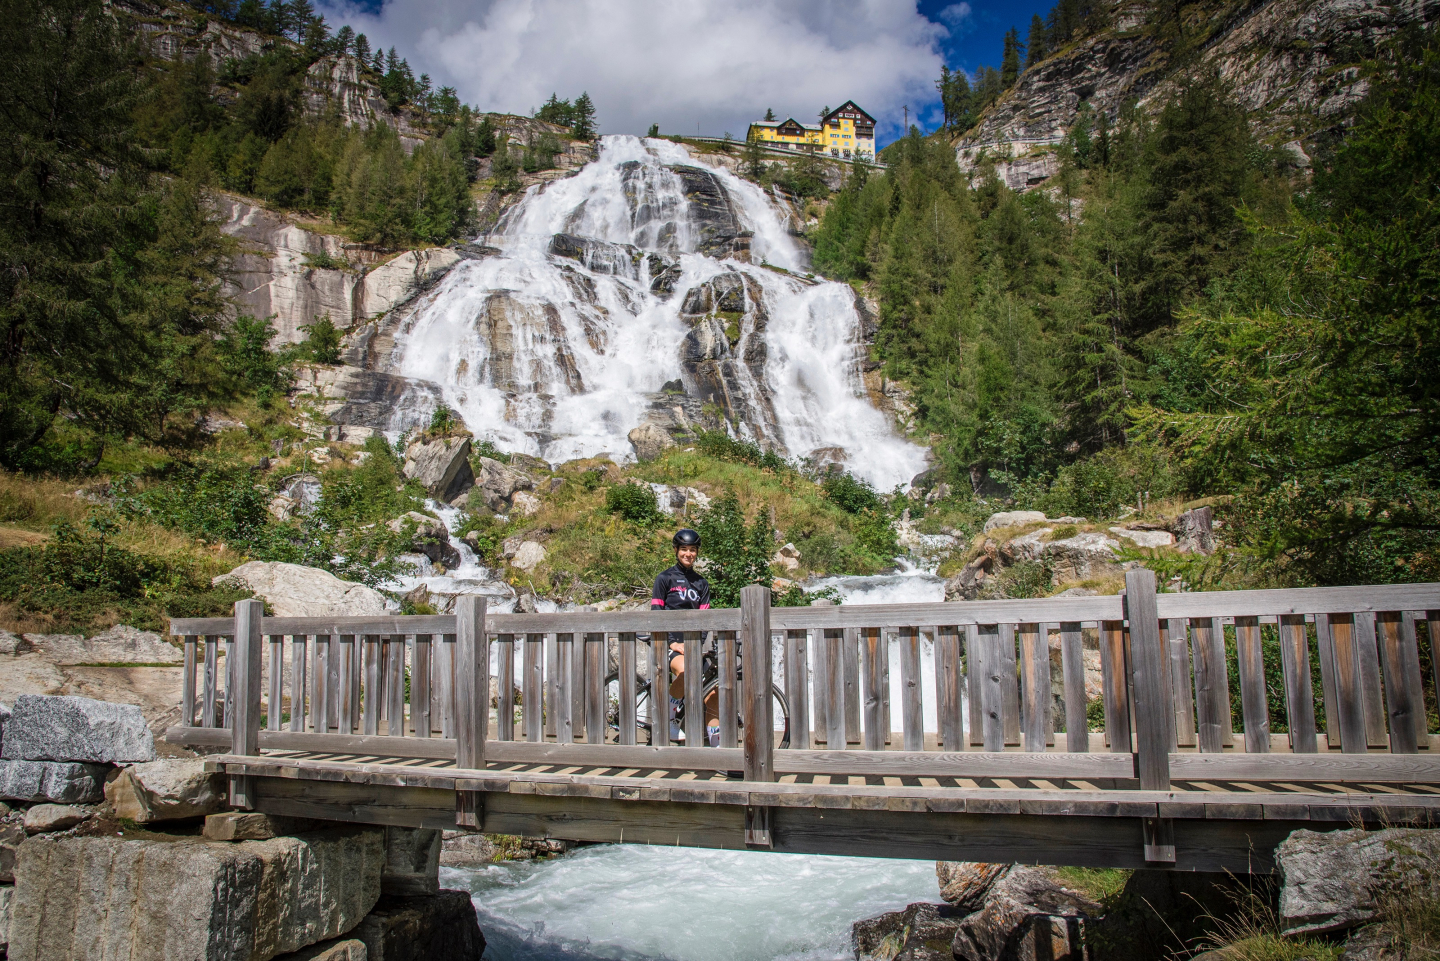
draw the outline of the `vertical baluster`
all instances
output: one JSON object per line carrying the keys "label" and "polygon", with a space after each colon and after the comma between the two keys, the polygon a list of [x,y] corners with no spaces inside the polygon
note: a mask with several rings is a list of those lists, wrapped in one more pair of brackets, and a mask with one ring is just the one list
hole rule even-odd
{"label": "vertical baluster", "polygon": [[924,728],[921,683],[920,633],[917,627],[907,625],[899,628],[899,652],[901,675],[901,708],[904,751],[924,751]]}
{"label": "vertical baluster", "polygon": [[636,636],[634,632],[621,632],[618,638],[618,669],[617,742],[622,745],[635,745],[637,738],[637,686],[636,682],[637,666]]}
{"label": "vertical baluster", "polygon": [[544,735],[548,738],[556,738],[556,720],[558,716],[558,703],[557,696],[558,680],[560,672],[558,656],[557,635],[550,633],[546,633],[544,643],[545,670],[544,683]]}
{"label": "vertical baluster", "polygon": [[310,695],[311,699],[309,713],[310,727],[313,732],[319,734],[328,733],[330,702],[328,695],[329,651],[329,637],[325,635],[315,635],[311,663]]}
{"label": "vertical baluster", "polygon": [[499,634],[497,638],[496,661],[496,679],[497,698],[496,717],[497,721],[496,739],[502,741],[513,741],[515,728],[514,713],[514,634]]}
{"label": "vertical baluster", "polygon": [[585,637],[582,633],[577,640],[572,634],[570,649],[570,690],[571,698],[570,717],[573,739],[579,741],[585,738],[586,715],[585,652]]}
{"label": "vertical baluster", "polygon": [[1437,707],[1440,707],[1440,610],[1430,610],[1426,612],[1427,632],[1431,660],[1435,695],[1437,700]]}
{"label": "vertical baluster", "polygon": [[1383,697],[1376,637],[1375,614],[1370,611],[1354,614],[1354,638],[1359,658],[1360,676],[1368,745],[1372,748],[1385,748],[1389,743],[1386,730],[1386,709]]}
{"label": "vertical baluster", "polygon": [[1087,703],[1083,654],[1083,642],[1082,627],[1079,622],[1064,622],[1060,625],[1067,739],[1067,751],[1078,753],[1089,752],[1089,741]]}
{"label": "vertical baluster", "polygon": [[524,735],[527,742],[536,743],[544,741],[543,682],[543,650],[545,635],[540,633],[528,633],[525,637],[522,659],[522,708]]}
{"label": "vertical baluster", "polygon": [[775,779],[773,758],[774,744],[773,698],[771,693],[772,663],[770,620],[770,590],[760,585],[749,585],[741,589],[741,620],[743,636],[742,650],[744,660],[742,706],[744,718],[744,740],[745,780],[750,781],[771,781]]}
{"label": "vertical baluster", "polygon": [[232,655],[234,651],[234,641],[232,636],[225,636],[221,638],[223,646],[222,653],[224,660],[223,666],[218,673],[224,680],[224,689],[222,693],[223,703],[223,725],[228,728],[232,726],[233,720],[233,699],[235,684],[234,672],[236,659]]}
{"label": "vertical baluster", "polygon": [[971,746],[980,747],[984,745],[983,682],[984,671],[981,666],[984,658],[980,651],[981,646],[979,625],[965,625],[963,629],[964,633],[964,660],[965,678],[968,701],[968,725],[970,733],[969,739]]}
{"label": "vertical baluster", "polygon": [[586,741],[591,744],[604,744],[606,735],[606,712],[604,681],[608,659],[605,633],[586,633],[585,638],[585,683]]}
{"label": "vertical baluster", "polygon": [[1412,682],[1420,677],[1418,652],[1413,643],[1413,632],[1407,640],[1400,612],[1383,612],[1376,615],[1376,623],[1381,655],[1383,659],[1385,690],[1388,713],[1391,753],[1412,754],[1418,751],[1416,716],[1425,714],[1423,699],[1415,697],[1416,691]]}
{"label": "vertical baluster", "polygon": [[1243,718],[1245,726],[1245,749],[1247,753],[1268,753],[1270,749],[1270,730],[1260,628],[1258,616],[1236,616],[1235,621],[1238,671],[1240,676]]}
{"label": "vertical baluster", "polygon": [[1048,640],[1042,624],[1020,624],[1018,630],[1022,660],[1024,749],[1028,752],[1045,752],[1050,726],[1050,680]]}
{"label": "vertical baluster", "polygon": [[1285,689],[1287,724],[1292,753],[1315,753],[1318,749],[1306,622],[1303,615],[1288,614],[1280,616],[1278,629]]}
{"label": "vertical baluster", "polygon": [[843,628],[843,640],[842,649],[844,672],[843,704],[845,712],[845,731],[847,744],[859,744],[861,740],[861,724],[862,698],[860,678],[860,650],[861,644],[860,631],[857,627]]}
{"label": "vertical baluster", "polygon": [[883,650],[885,639],[881,628],[868,628],[861,629],[861,647],[860,652],[863,707],[863,749],[869,751],[883,751],[887,732],[883,728],[885,719],[884,704],[885,700]]}
{"label": "vertical baluster", "polygon": [[1003,751],[1005,744],[1005,699],[1003,686],[1005,678],[1001,668],[1003,644],[1014,636],[1002,633],[1002,625],[978,625],[974,633],[975,641],[971,669],[977,672],[980,687],[979,696],[983,747],[985,751]]}
{"label": "vertical baluster", "polygon": [[1105,621],[1100,626],[1100,643],[1107,742],[1112,753],[1131,753],[1132,745],[1128,682],[1128,666],[1126,662],[1125,630],[1123,621]]}
{"label": "vertical baluster", "polygon": [[1425,704],[1424,688],[1425,680],[1419,662],[1419,646],[1414,611],[1401,613],[1402,635],[1402,648],[1405,652],[1404,657],[1408,663],[1414,662],[1404,670],[1405,681],[1410,692],[1409,697],[1416,710],[1413,715],[1417,745],[1424,745],[1428,743],[1428,719]]}
{"label": "vertical baluster", "polygon": [[574,725],[573,721],[574,697],[574,635],[570,633],[556,633],[558,671],[556,686],[556,730],[557,742],[566,745],[574,743]]}
{"label": "vertical baluster", "polygon": [[684,734],[686,746],[693,747],[703,746],[705,742],[705,721],[702,700],[702,678],[701,674],[702,650],[702,633],[695,631],[685,631],[683,635],[685,669],[684,676]]}
{"label": "vertical baluster", "polygon": [[846,750],[849,746],[847,742],[846,668],[843,648],[847,642],[844,629],[827,627],[824,632],[825,657],[826,747],[832,750]]}
{"label": "vertical baluster", "polygon": [[218,659],[219,637],[207,634],[204,639],[204,656],[202,701],[201,708],[203,717],[201,727],[216,727],[216,710],[218,695]]}
{"label": "vertical baluster", "polygon": [[405,635],[392,635],[388,641],[385,660],[387,707],[385,713],[387,724],[387,733],[391,736],[404,736],[406,732],[405,703]]}
{"label": "vertical baluster", "polygon": [[[456,599],[455,695],[456,767],[463,769],[484,769],[489,707],[489,634],[486,628],[487,605],[485,598],[475,595],[463,595]],[[474,818],[478,827],[478,802],[470,792],[461,792],[457,802],[457,816]]]}
{"label": "vertical baluster", "polygon": [[191,727],[195,725],[196,705],[197,636],[187,634],[183,641],[182,711],[180,723],[182,727]]}
{"label": "vertical baluster", "polygon": [[1317,654],[1321,675],[1322,695],[1326,719],[1327,750],[1339,750],[1341,739],[1339,725],[1338,697],[1336,692],[1335,659],[1333,642],[1329,618],[1324,615],[1316,615],[1314,619],[1317,641]]}
{"label": "vertical baluster", "polygon": [[440,645],[434,651],[432,668],[435,672],[431,690],[438,695],[438,708],[441,736],[445,738],[455,737],[454,691],[455,647],[457,642],[455,634],[441,635]]}
{"label": "vertical baluster", "polygon": [[[232,703],[230,718],[231,754],[243,756],[255,756],[261,754],[259,744],[261,697],[263,603],[257,600],[237,601],[234,608],[235,634],[231,652],[226,699]],[[247,775],[230,777],[230,804],[243,810],[254,808],[253,779]]]}
{"label": "vertical baluster", "polygon": [[1346,753],[1365,753],[1368,749],[1361,677],[1360,656],[1355,636],[1355,617],[1349,614],[1322,615],[1328,624],[1334,658],[1334,668],[1336,683],[1336,705],[1339,715],[1341,750]]}
{"label": "vertical baluster", "polygon": [[656,746],[666,746],[670,744],[668,640],[668,632],[658,631],[651,634],[652,647],[650,684],[651,688],[651,745]]}
{"label": "vertical baluster", "polygon": [[1217,753],[1232,745],[1231,711],[1223,628],[1218,618],[1203,618],[1190,621],[1194,662],[1198,724],[1198,747],[1202,753]]}
{"label": "vertical baluster", "polygon": [[1001,690],[1003,701],[1004,737],[1006,746],[1018,746],[1020,742],[1020,706],[1015,629],[1014,624],[1000,624],[997,663],[1001,678]]}
{"label": "vertical baluster", "polygon": [[791,629],[786,631],[784,673],[786,698],[791,720],[790,749],[810,749],[810,741],[808,697],[809,671],[807,652],[807,631]]}
{"label": "vertical baluster", "polygon": [[377,735],[380,707],[382,702],[380,684],[380,637],[376,635],[364,635],[363,648],[363,701],[362,716],[363,734],[368,735]]}
{"label": "vertical baluster", "polygon": [[1196,729],[1194,695],[1190,651],[1185,621],[1181,619],[1169,619],[1160,622],[1162,637],[1169,655],[1170,676],[1175,708],[1176,749],[1196,746]]}
{"label": "vertical baluster", "polygon": [[290,730],[294,732],[301,732],[305,730],[307,681],[308,675],[307,666],[308,635],[303,634],[291,636],[291,707]]}
{"label": "vertical baluster", "polygon": [[960,669],[960,647],[959,628],[955,626],[939,626],[934,629],[939,742],[945,751],[956,752],[964,750],[962,710],[962,673]]}
{"label": "vertical baluster", "polygon": [[718,697],[718,705],[720,724],[720,747],[733,748],[738,746],[738,723],[739,707],[736,688],[737,661],[737,648],[736,631],[725,631],[720,633]]}
{"label": "vertical baluster", "polygon": [[338,672],[337,713],[338,732],[344,734],[352,734],[355,727],[354,692],[356,671],[355,663],[358,657],[356,646],[355,635],[340,635]]}
{"label": "vertical baluster", "polygon": [[[814,688],[811,698],[813,721],[810,727],[814,741],[826,740],[827,749],[837,746],[828,742],[828,682],[829,670],[827,658],[827,629],[822,627],[814,630],[809,648],[809,658],[814,680]],[[810,602],[812,607],[832,607],[832,602],[827,599],[818,599]]]}
{"label": "vertical baluster", "polygon": [[429,739],[432,735],[431,705],[432,701],[432,634],[418,634],[414,636],[411,658],[411,677],[410,712],[413,736]]}

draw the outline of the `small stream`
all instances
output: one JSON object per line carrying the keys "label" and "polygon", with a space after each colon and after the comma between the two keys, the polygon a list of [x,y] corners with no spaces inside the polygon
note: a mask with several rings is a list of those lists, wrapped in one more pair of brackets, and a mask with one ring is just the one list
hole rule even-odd
{"label": "small stream", "polygon": [[487,943],[485,961],[587,961],[591,959],[668,959],[672,961],[777,961],[781,959],[851,959],[850,928],[853,922],[918,901],[939,898],[934,862],[620,845],[586,847],[550,861],[502,863],[475,870],[441,869],[441,886],[470,890]]}

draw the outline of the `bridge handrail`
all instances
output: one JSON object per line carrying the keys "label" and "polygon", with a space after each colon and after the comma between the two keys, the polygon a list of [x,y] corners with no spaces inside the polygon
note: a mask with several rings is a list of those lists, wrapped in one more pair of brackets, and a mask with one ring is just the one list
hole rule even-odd
{"label": "bridge handrail", "polygon": [[[242,757],[269,750],[323,750],[450,759],[462,770],[483,769],[488,762],[604,764],[744,771],[746,780],[767,782],[786,774],[964,777],[1086,777],[1143,790],[1169,790],[1172,779],[1270,772],[1287,780],[1380,780],[1425,774],[1440,781],[1440,746],[1427,731],[1419,624],[1434,653],[1440,632],[1440,584],[1160,594],[1150,571],[1133,570],[1119,595],[931,604],[771,607],[767,588],[747,587],[739,609],[491,614],[481,597],[460,597],[455,614],[348,618],[265,617],[260,601],[239,601],[233,618],[174,619],[169,630],[185,639],[181,718],[172,740],[223,747]],[[660,671],[670,634],[682,635],[688,663],[698,663],[707,631],[718,653],[720,749],[706,749],[700,671],[686,672],[684,746],[672,746],[668,722],[653,719],[650,746],[640,745],[639,695],[668,706],[668,672]],[[1291,756],[1273,761],[1264,659],[1278,657],[1285,681],[1285,712]],[[1083,655],[1092,643],[1101,663],[1103,730],[1092,756]],[[927,744],[921,632],[934,638],[937,737]],[[789,711],[788,750],[776,750],[769,679],[777,674]],[[1232,735],[1230,656],[1236,659],[1244,735]],[[891,648],[898,650],[900,730],[892,730]],[[1057,646],[1063,674],[1063,712],[1055,704],[1050,664]],[[1147,826],[1149,852],[1166,860],[1165,824]],[[497,679],[495,731],[490,731],[491,662]],[[1311,666],[1318,657],[1322,691],[1311,689]],[[1323,705],[1324,744],[1320,747],[1316,708]],[[247,788],[243,778],[232,789],[243,803]]]}

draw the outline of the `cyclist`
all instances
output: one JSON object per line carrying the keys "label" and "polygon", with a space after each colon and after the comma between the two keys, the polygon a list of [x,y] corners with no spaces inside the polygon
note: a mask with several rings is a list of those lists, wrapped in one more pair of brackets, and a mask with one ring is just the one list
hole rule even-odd
{"label": "cyclist", "polygon": [[[652,610],[709,610],[710,590],[707,580],[693,568],[698,558],[701,537],[694,529],[682,528],[671,538],[676,557],[676,564],[662,572],[655,578],[651,603]],[[674,676],[669,688],[671,700],[670,718],[674,718],[684,691],[684,673],[686,669],[682,634],[672,631],[668,635],[668,658],[670,670]],[[718,705],[709,703],[717,699],[712,695],[705,705],[708,741],[718,742]],[[680,736],[678,730],[672,730],[672,736]]]}

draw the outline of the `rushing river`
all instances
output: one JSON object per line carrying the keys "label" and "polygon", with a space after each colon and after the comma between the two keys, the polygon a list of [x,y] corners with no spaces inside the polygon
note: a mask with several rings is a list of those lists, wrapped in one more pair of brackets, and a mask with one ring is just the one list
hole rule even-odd
{"label": "rushing river", "polygon": [[933,862],[619,845],[587,847],[550,861],[501,863],[476,870],[442,869],[442,886],[470,889],[487,942],[486,961],[579,961],[583,959],[671,959],[675,961],[755,961],[852,958],[849,929],[853,922],[918,901],[939,898]]}

